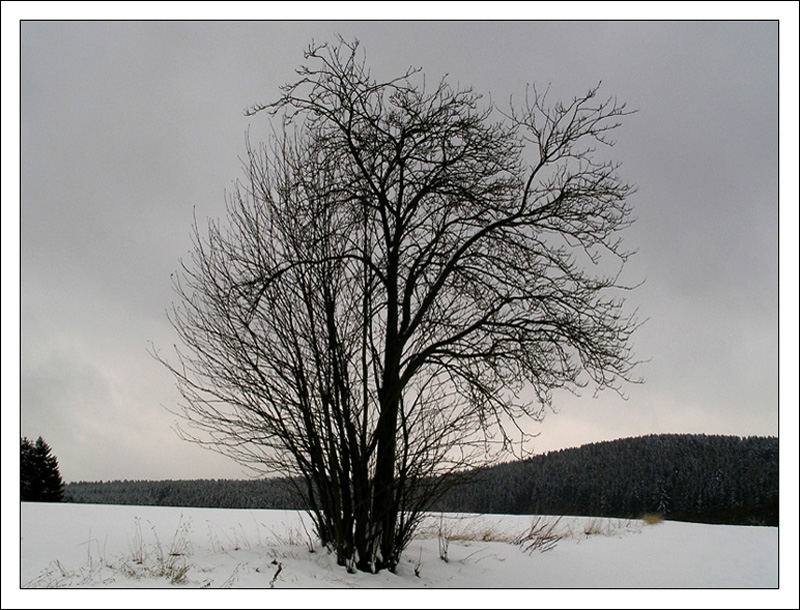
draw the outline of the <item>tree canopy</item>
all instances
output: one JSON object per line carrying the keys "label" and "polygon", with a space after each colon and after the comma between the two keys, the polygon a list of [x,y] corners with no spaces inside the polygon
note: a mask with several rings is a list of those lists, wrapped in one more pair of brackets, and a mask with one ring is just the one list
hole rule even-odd
{"label": "tree canopy", "polygon": [[610,135],[629,110],[612,98],[600,99],[598,86],[566,103],[549,101],[548,92],[529,86],[524,103],[501,112],[470,89],[453,87],[445,78],[431,86],[415,68],[386,81],[373,78],[357,43],[340,40],[335,44],[311,44],[296,81],[284,86],[277,101],[250,109],[250,115],[272,115],[276,134],[270,142],[246,146],[245,175],[227,199],[227,222],[211,222],[206,232],[195,224],[195,248],[176,276],[177,296],[170,318],[182,342],[173,362],[162,359],[177,377],[184,399],[181,414],[191,425],[187,435],[253,467],[298,478],[299,491],[312,510],[321,540],[335,548],[341,564],[365,570],[394,569],[426,504],[443,491],[441,473],[455,472],[530,445],[530,422],[540,419],[556,388],[622,388],[635,366],[628,341],[638,322],[625,311],[619,272],[629,255],[618,236],[632,221],[628,199],[633,189],[616,176],[617,164],[600,158],[597,147],[611,144]]}

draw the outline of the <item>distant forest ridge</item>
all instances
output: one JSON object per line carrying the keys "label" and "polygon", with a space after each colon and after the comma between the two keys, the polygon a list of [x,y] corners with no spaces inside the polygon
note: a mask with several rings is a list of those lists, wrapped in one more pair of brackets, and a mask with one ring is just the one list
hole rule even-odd
{"label": "distant forest ridge", "polygon": [[[745,437],[697,434],[660,434],[593,443],[574,448],[553,451],[524,460],[500,464],[471,472],[430,507],[435,511],[510,514],[544,514],[636,518],[646,513],[659,513],[668,519],[702,522],[753,525],[778,525],[778,439],[774,437]],[[240,508],[304,509],[287,479],[244,480],[205,479],[195,480],[76,482],[65,485],[65,501],[88,503]]]}

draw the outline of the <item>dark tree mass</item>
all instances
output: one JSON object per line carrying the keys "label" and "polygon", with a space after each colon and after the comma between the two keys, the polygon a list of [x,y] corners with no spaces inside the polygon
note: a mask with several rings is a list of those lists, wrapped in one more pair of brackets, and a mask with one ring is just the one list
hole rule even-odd
{"label": "dark tree mass", "polygon": [[498,110],[471,89],[425,79],[417,68],[387,79],[374,78],[357,43],[340,40],[335,44],[311,44],[296,80],[284,86],[277,101],[255,107],[248,113],[273,120],[273,140],[248,146],[243,177],[227,200],[227,219],[195,230],[195,249],[175,277],[177,300],[169,317],[182,343],[170,358],[158,356],[175,375],[182,394],[186,435],[260,471],[288,474],[311,511],[319,537],[349,570],[394,569],[423,512],[452,479],[441,475],[494,461],[530,444],[532,428],[558,388],[618,389],[633,378],[630,338],[638,322],[624,307],[621,270],[630,253],[621,245],[621,232],[631,224],[630,186],[617,176],[618,164],[602,156],[628,109],[595,87],[567,101],[550,100],[548,90],[529,86],[522,101]]}
{"label": "dark tree mass", "polygon": [[[693,435],[654,435],[592,444],[573,449],[566,449],[477,471],[430,506],[430,510],[508,514],[589,515],[609,517],[636,518],[646,513],[661,513],[665,518],[699,522],[755,525],[778,525],[778,440],[773,437],[748,437]],[[66,497],[71,502],[239,508],[307,509],[284,479],[253,480],[143,481],[81,482],[67,484]]]}
{"label": "dark tree mass", "polygon": [[40,437],[34,442],[26,438],[21,439],[20,469],[21,485],[21,501],[59,502],[63,500],[64,485],[59,470],[57,458],[53,455],[50,446]]}
{"label": "dark tree mass", "polygon": [[555,451],[523,461],[500,465],[477,472],[473,480],[461,487],[452,489],[435,507],[440,510],[488,513],[582,515],[617,517],[637,517],[646,513],[659,513],[669,519],[717,523],[778,525],[778,439],[773,437],[741,437],[712,435],[651,435],[585,445],[578,448]]}
{"label": "dark tree mass", "polygon": [[290,510],[307,508],[294,492],[294,487],[282,479],[227,480],[221,479],[200,479],[196,480],[117,480],[105,482],[89,482],[85,481],[69,483],[66,487],[66,498],[67,502],[86,503],[215,508],[264,508]]}

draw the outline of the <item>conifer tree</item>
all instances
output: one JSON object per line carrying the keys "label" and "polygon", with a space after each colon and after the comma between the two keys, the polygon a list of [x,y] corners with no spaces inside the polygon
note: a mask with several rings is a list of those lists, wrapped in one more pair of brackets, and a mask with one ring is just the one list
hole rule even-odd
{"label": "conifer tree", "polygon": [[64,484],[60,474],[57,458],[53,455],[50,447],[40,436],[35,443],[26,438],[21,439],[21,501],[63,502]]}
{"label": "conifer tree", "polygon": [[20,459],[21,477],[21,501],[27,501],[35,500],[38,477],[34,445],[28,438],[21,438],[21,455]]}

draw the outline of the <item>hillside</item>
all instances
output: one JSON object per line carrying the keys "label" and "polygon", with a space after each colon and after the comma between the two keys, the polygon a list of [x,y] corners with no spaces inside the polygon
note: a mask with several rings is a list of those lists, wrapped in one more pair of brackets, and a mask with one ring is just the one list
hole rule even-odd
{"label": "hillside", "polygon": [[[773,437],[746,437],[707,435],[667,434],[621,439],[551,452],[522,461],[506,463],[473,472],[461,483],[432,505],[430,509],[439,511],[507,514],[561,514],[628,518],[656,512],[674,520],[751,525],[778,525],[778,439]],[[284,479],[248,480],[138,481],[81,482],[67,484],[65,491],[66,501],[82,503],[131,504],[174,506],[293,509],[302,508]]]}
{"label": "hillside", "polygon": [[484,513],[589,515],[611,517],[635,517],[645,513],[660,513],[669,519],[714,523],[778,525],[778,439],[774,437],[746,437],[707,435],[665,434],[622,439],[551,452],[522,461],[499,465],[476,472],[469,482],[450,491],[435,507],[440,510],[454,510]]}

